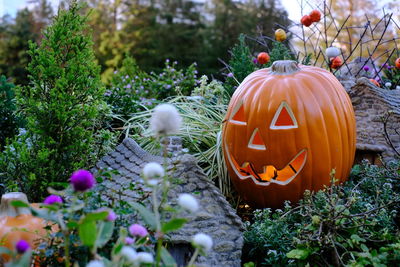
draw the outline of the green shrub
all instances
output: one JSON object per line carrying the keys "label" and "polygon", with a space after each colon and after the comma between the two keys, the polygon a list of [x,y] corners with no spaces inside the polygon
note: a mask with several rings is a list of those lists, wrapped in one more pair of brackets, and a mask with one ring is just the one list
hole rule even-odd
{"label": "green shrub", "polygon": [[77,169],[90,166],[104,151],[105,146],[111,139],[111,134],[105,130],[101,130],[103,116],[107,110],[107,106],[103,100],[104,89],[100,81],[99,68],[96,64],[92,49],[93,44],[88,34],[89,29],[86,24],[86,17],[79,14],[80,7],[74,0],[68,11],[61,10],[55,18],[54,23],[45,30],[44,36],[39,47],[31,42],[29,53],[32,59],[28,67],[30,74],[31,86],[19,90],[17,95],[21,111],[27,121],[27,133],[16,140],[8,148],[0,158],[0,171],[10,190],[17,190],[27,193],[34,201],[42,198],[48,186],[59,188],[64,186],[71,172]]}
{"label": "green shrub", "polygon": [[255,212],[255,220],[253,224],[248,223],[245,238],[246,245],[245,258],[257,262],[262,265],[290,265],[303,266],[307,264],[311,266],[325,266],[329,265],[338,266],[348,265],[359,266],[371,265],[375,266],[396,265],[400,262],[399,232],[396,223],[398,219],[400,198],[399,188],[397,184],[399,163],[385,169],[369,165],[355,166],[350,180],[343,185],[331,185],[324,190],[311,194],[308,190],[298,206],[291,207],[287,205],[284,211],[277,210],[273,212],[269,209]]}
{"label": "green shrub", "polygon": [[162,100],[168,97],[174,96],[178,94],[189,95],[198,83],[197,76],[196,64],[193,64],[186,69],[177,69],[177,62],[166,61],[164,69],[158,74],[153,72],[147,73],[139,69],[134,59],[130,57],[126,57],[123,62],[121,69],[115,72],[112,78],[111,87],[106,93],[106,100],[110,105],[115,113],[123,119],[127,119],[137,112],[153,108],[157,100]]}
{"label": "green shrub", "polygon": [[4,148],[7,139],[15,136],[18,132],[18,128],[21,124],[21,120],[15,114],[16,110],[14,88],[14,84],[7,82],[6,76],[0,76],[0,152]]}

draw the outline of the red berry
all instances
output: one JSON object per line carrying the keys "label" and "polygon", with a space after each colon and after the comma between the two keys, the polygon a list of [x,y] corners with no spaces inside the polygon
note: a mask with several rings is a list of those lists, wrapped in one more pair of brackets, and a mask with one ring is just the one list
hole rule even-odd
{"label": "red berry", "polygon": [[269,53],[263,52],[262,52],[258,54],[257,59],[258,63],[263,64],[265,64],[269,62],[270,58],[271,57],[267,54]]}
{"label": "red berry", "polygon": [[310,16],[312,22],[319,22],[321,18],[321,13],[317,10],[312,10],[309,15],[309,18]]}
{"label": "red berry", "polygon": [[309,27],[312,23],[313,22],[310,16],[308,15],[304,15],[301,19],[301,21],[300,21],[304,26]]}
{"label": "red berry", "polygon": [[331,67],[332,69],[336,69],[340,67],[342,65],[342,61],[340,57],[333,57],[335,58],[331,58]]}
{"label": "red berry", "polygon": [[400,70],[400,57],[396,59],[395,64],[396,68],[399,68]]}

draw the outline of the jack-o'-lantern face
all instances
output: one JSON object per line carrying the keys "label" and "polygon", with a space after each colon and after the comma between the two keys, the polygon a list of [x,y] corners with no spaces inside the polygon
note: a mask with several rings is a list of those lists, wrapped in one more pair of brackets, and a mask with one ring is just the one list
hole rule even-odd
{"label": "jack-o'-lantern face", "polygon": [[306,189],[317,190],[330,182],[329,172],[335,168],[338,179],[344,180],[348,175],[354,158],[355,148],[355,117],[350,100],[343,88],[333,75],[326,71],[316,67],[298,66],[290,61],[276,61],[272,68],[259,70],[249,75],[237,89],[230,102],[223,130],[223,149],[230,176],[238,192],[253,206],[264,207],[281,207],[286,199],[296,203]]}

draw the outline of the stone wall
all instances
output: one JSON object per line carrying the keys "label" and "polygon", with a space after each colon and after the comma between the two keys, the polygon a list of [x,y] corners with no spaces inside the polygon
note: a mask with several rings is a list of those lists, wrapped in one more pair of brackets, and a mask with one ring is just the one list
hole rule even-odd
{"label": "stone wall", "polygon": [[385,116],[388,112],[392,113],[387,127],[388,133],[395,147],[400,148],[400,136],[395,132],[400,126],[400,90],[392,90],[382,89],[374,85],[366,78],[360,78],[355,82],[348,79],[344,84],[351,98],[355,112],[357,128],[357,150],[364,151],[369,151],[378,153],[382,153],[384,161],[388,161],[394,159],[396,155],[394,151],[389,145],[385,138],[384,129],[381,116]]}

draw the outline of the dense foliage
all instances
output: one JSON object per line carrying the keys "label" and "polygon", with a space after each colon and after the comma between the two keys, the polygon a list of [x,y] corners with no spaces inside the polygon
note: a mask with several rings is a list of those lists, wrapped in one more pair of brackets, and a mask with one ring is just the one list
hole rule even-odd
{"label": "dense foliage", "polygon": [[21,125],[21,121],[16,115],[16,110],[15,99],[14,86],[12,83],[8,82],[5,76],[0,76],[0,152],[4,148],[7,138],[13,138],[18,131],[18,127]]}
{"label": "dense foliage", "polygon": [[399,178],[398,170],[399,166],[398,162],[385,168],[367,164],[354,166],[350,180],[343,185],[332,185],[321,191],[314,193],[306,192],[298,206],[292,206],[288,203],[283,210],[273,210],[267,209],[254,211],[254,224],[248,224],[245,234],[246,250],[246,257],[262,265],[284,265],[303,266],[307,263],[311,266],[317,265],[352,266],[390,266],[400,261],[400,242],[398,224],[400,201],[400,189],[397,182]]}
{"label": "dense foliage", "polygon": [[189,95],[198,82],[197,79],[197,72],[195,63],[184,69],[178,69],[178,62],[166,59],[165,66],[158,75],[154,72],[146,73],[139,68],[134,59],[130,57],[125,57],[122,68],[113,74],[110,87],[105,94],[107,103],[111,106],[113,113],[123,119],[127,120],[135,113],[153,107],[156,101],[160,101],[164,99],[178,94]]}
{"label": "dense foliage", "polygon": [[41,45],[31,44],[29,53],[32,59],[28,67],[30,74],[31,85],[18,89],[18,99],[20,110],[27,122],[27,132],[10,145],[0,158],[2,178],[11,189],[22,191],[36,199],[40,198],[49,186],[62,186],[67,180],[69,175],[73,170],[88,166],[102,154],[104,145],[110,138],[110,134],[105,130],[101,130],[102,118],[107,110],[103,98],[104,88],[100,82],[99,69],[95,62],[94,55],[91,49],[92,43],[89,36],[85,18],[79,14],[79,6],[74,2],[68,11],[60,11],[55,19],[54,24],[46,29]]}

